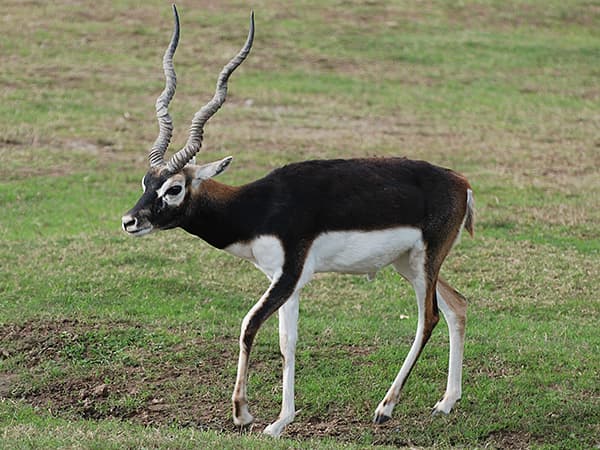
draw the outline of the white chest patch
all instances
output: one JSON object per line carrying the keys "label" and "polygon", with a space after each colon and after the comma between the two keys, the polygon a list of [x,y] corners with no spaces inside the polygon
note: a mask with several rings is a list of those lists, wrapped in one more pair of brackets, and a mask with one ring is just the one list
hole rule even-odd
{"label": "white chest patch", "polygon": [[224,250],[238,257],[248,260],[252,262],[271,279],[282,269],[284,262],[284,252],[283,247],[280,241],[277,237],[267,235],[256,238],[249,242],[241,242],[235,243],[225,248]]}

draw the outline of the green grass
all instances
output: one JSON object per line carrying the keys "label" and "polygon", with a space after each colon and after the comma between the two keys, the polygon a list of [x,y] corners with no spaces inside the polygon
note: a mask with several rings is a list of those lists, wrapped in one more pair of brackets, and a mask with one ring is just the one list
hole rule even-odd
{"label": "green grass", "polygon": [[1,443],[3,448],[21,449],[42,448],[130,449],[147,448],[171,448],[186,449],[209,448],[244,449],[250,448],[257,449],[312,449],[316,446],[325,449],[336,449],[341,448],[351,450],[361,447],[350,444],[339,444],[330,439],[318,441],[310,440],[303,442],[285,440],[277,441],[258,436],[230,435],[218,434],[208,430],[198,430],[193,428],[165,427],[145,427],[115,420],[93,421],[73,421],[41,415],[35,409],[16,405],[10,402],[4,401],[0,405],[0,411],[5,419],[11,426],[4,429]]}
{"label": "green grass", "polygon": [[[138,198],[148,150],[156,135],[153,103],[163,85],[160,61],[171,27],[170,7],[158,1],[139,3],[121,0],[82,6],[61,0],[48,6],[6,1],[0,45],[0,209],[0,448],[358,448],[375,445],[439,448],[591,448],[600,445],[600,351],[598,285],[600,278],[600,161],[599,120],[600,12],[592,1],[343,2],[255,2],[257,33],[251,56],[231,79],[228,102],[207,127],[203,157],[210,161],[233,153],[234,165],[220,179],[233,185],[247,182],[286,162],[312,158],[403,155],[449,166],[465,174],[474,186],[477,209],[475,240],[466,236],[445,263],[443,273],[469,300],[463,400],[448,417],[430,417],[429,409],[443,393],[447,368],[447,329],[441,323],[408,381],[392,421],[381,428],[369,424],[374,410],[395,376],[415,334],[416,308],[411,289],[387,268],[372,283],[359,276],[321,275],[303,290],[297,364],[297,419],[280,441],[265,439],[258,432],[279,414],[281,373],[276,319],[268,321],[258,334],[250,372],[250,406],[258,422],[252,430],[237,430],[231,422],[229,400],[235,377],[240,320],[267,287],[265,278],[249,264],[215,250],[181,231],[162,232],[137,241],[120,232],[120,217]],[[175,60],[179,88],[171,108],[176,128],[173,147],[183,145],[191,116],[211,95],[219,68],[244,40],[249,10],[243,1],[201,7],[180,4],[183,32]]]}

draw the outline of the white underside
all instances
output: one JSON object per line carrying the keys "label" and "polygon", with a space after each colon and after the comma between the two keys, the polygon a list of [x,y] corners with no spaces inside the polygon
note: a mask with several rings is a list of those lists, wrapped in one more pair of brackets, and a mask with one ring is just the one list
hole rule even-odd
{"label": "white underside", "polygon": [[[305,284],[313,273],[322,272],[335,272],[357,274],[372,274],[392,263],[415,247],[423,247],[422,234],[420,230],[412,227],[397,227],[389,229],[374,231],[355,231],[329,232],[319,235],[313,242],[304,263],[303,275],[301,284]],[[261,236],[249,242],[233,244],[224,249],[229,253],[252,262],[270,278],[282,269],[285,257],[283,247],[279,239],[274,236]]]}

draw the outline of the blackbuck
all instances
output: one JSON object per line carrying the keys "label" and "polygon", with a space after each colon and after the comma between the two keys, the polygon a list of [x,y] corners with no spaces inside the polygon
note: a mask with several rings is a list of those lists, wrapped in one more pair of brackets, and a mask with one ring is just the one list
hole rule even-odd
{"label": "blackbuck", "polygon": [[164,156],[172,134],[172,122],[167,109],[175,90],[176,80],[172,60],[179,38],[179,21],[177,10],[173,7],[175,18],[174,33],[163,59],[166,87],[156,101],[160,133],[149,153],[150,168],[143,178],[143,194],[133,208],[122,217],[122,227],[129,234],[140,237],[153,231],[179,227],[218,248],[254,263],[270,279],[270,286],[242,320],[237,375],[232,398],[234,423],[243,426],[254,421],[247,404],[247,378],[250,352],[257,332],[265,320],[278,310],[280,350],[283,356],[283,383],[282,406],[279,418],[263,431],[277,437],[295,417],[294,393],[295,359],[300,291],[317,272],[333,272],[372,275],[389,264],[412,285],[416,294],[418,313],[416,337],[396,378],[375,412],[374,423],[381,424],[390,419],[403,386],[439,319],[438,307],[442,312],[449,327],[449,370],[445,395],[434,407],[434,413],[448,413],[460,398],[466,311],[465,299],[439,276],[440,267],[463,229],[473,233],[473,198],[469,183],[461,174],[426,162],[401,158],[385,158],[320,160],[299,162],[274,170],[263,178],[242,186],[229,186],[212,180],[229,166],[231,157],[198,166],[194,159],[201,146],[204,125],[225,101],[228,78],[249,54],[254,35],[253,15],[245,46],[220,72],[214,97],[194,115],[187,144],[166,162]]}

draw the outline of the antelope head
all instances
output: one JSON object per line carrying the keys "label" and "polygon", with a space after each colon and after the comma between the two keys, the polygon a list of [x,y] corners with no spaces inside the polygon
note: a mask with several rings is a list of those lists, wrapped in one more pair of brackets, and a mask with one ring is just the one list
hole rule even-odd
{"label": "antelope head", "polygon": [[150,168],[142,180],[143,194],[133,208],[122,217],[122,227],[129,234],[139,236],[147,234],[154,230],[174,228],[179,225],[186,211],[192,192],[198,188],[202,182],[211,178],[224,171],[233,158],[227,157],[218,161],[202,165],[195,164],[195,155],[201,148],[205,123],[212,117],[225,101],[227,92],[227,83],[231,74],[245,59],[250,52],[254,35],[254,14],[251,14],[250,29],[245,44],[238,54],[225,66],[220,73],[213,98],[194,115],[190,128],[188,140],[183,148],[175,153],[167,162],[164,158],[172,136],[173,124],[168,111],[168,106],[175,92],[176,86],[176,76],[173,65],[173,56],[178,45],[180,25],[177,9],[173,4],[174,22],[174,31],[169,45],[163,57],[163,68],[166,81],[164,89],[156,101],[156,111],[159,127],[159,134],[149,153]]}

